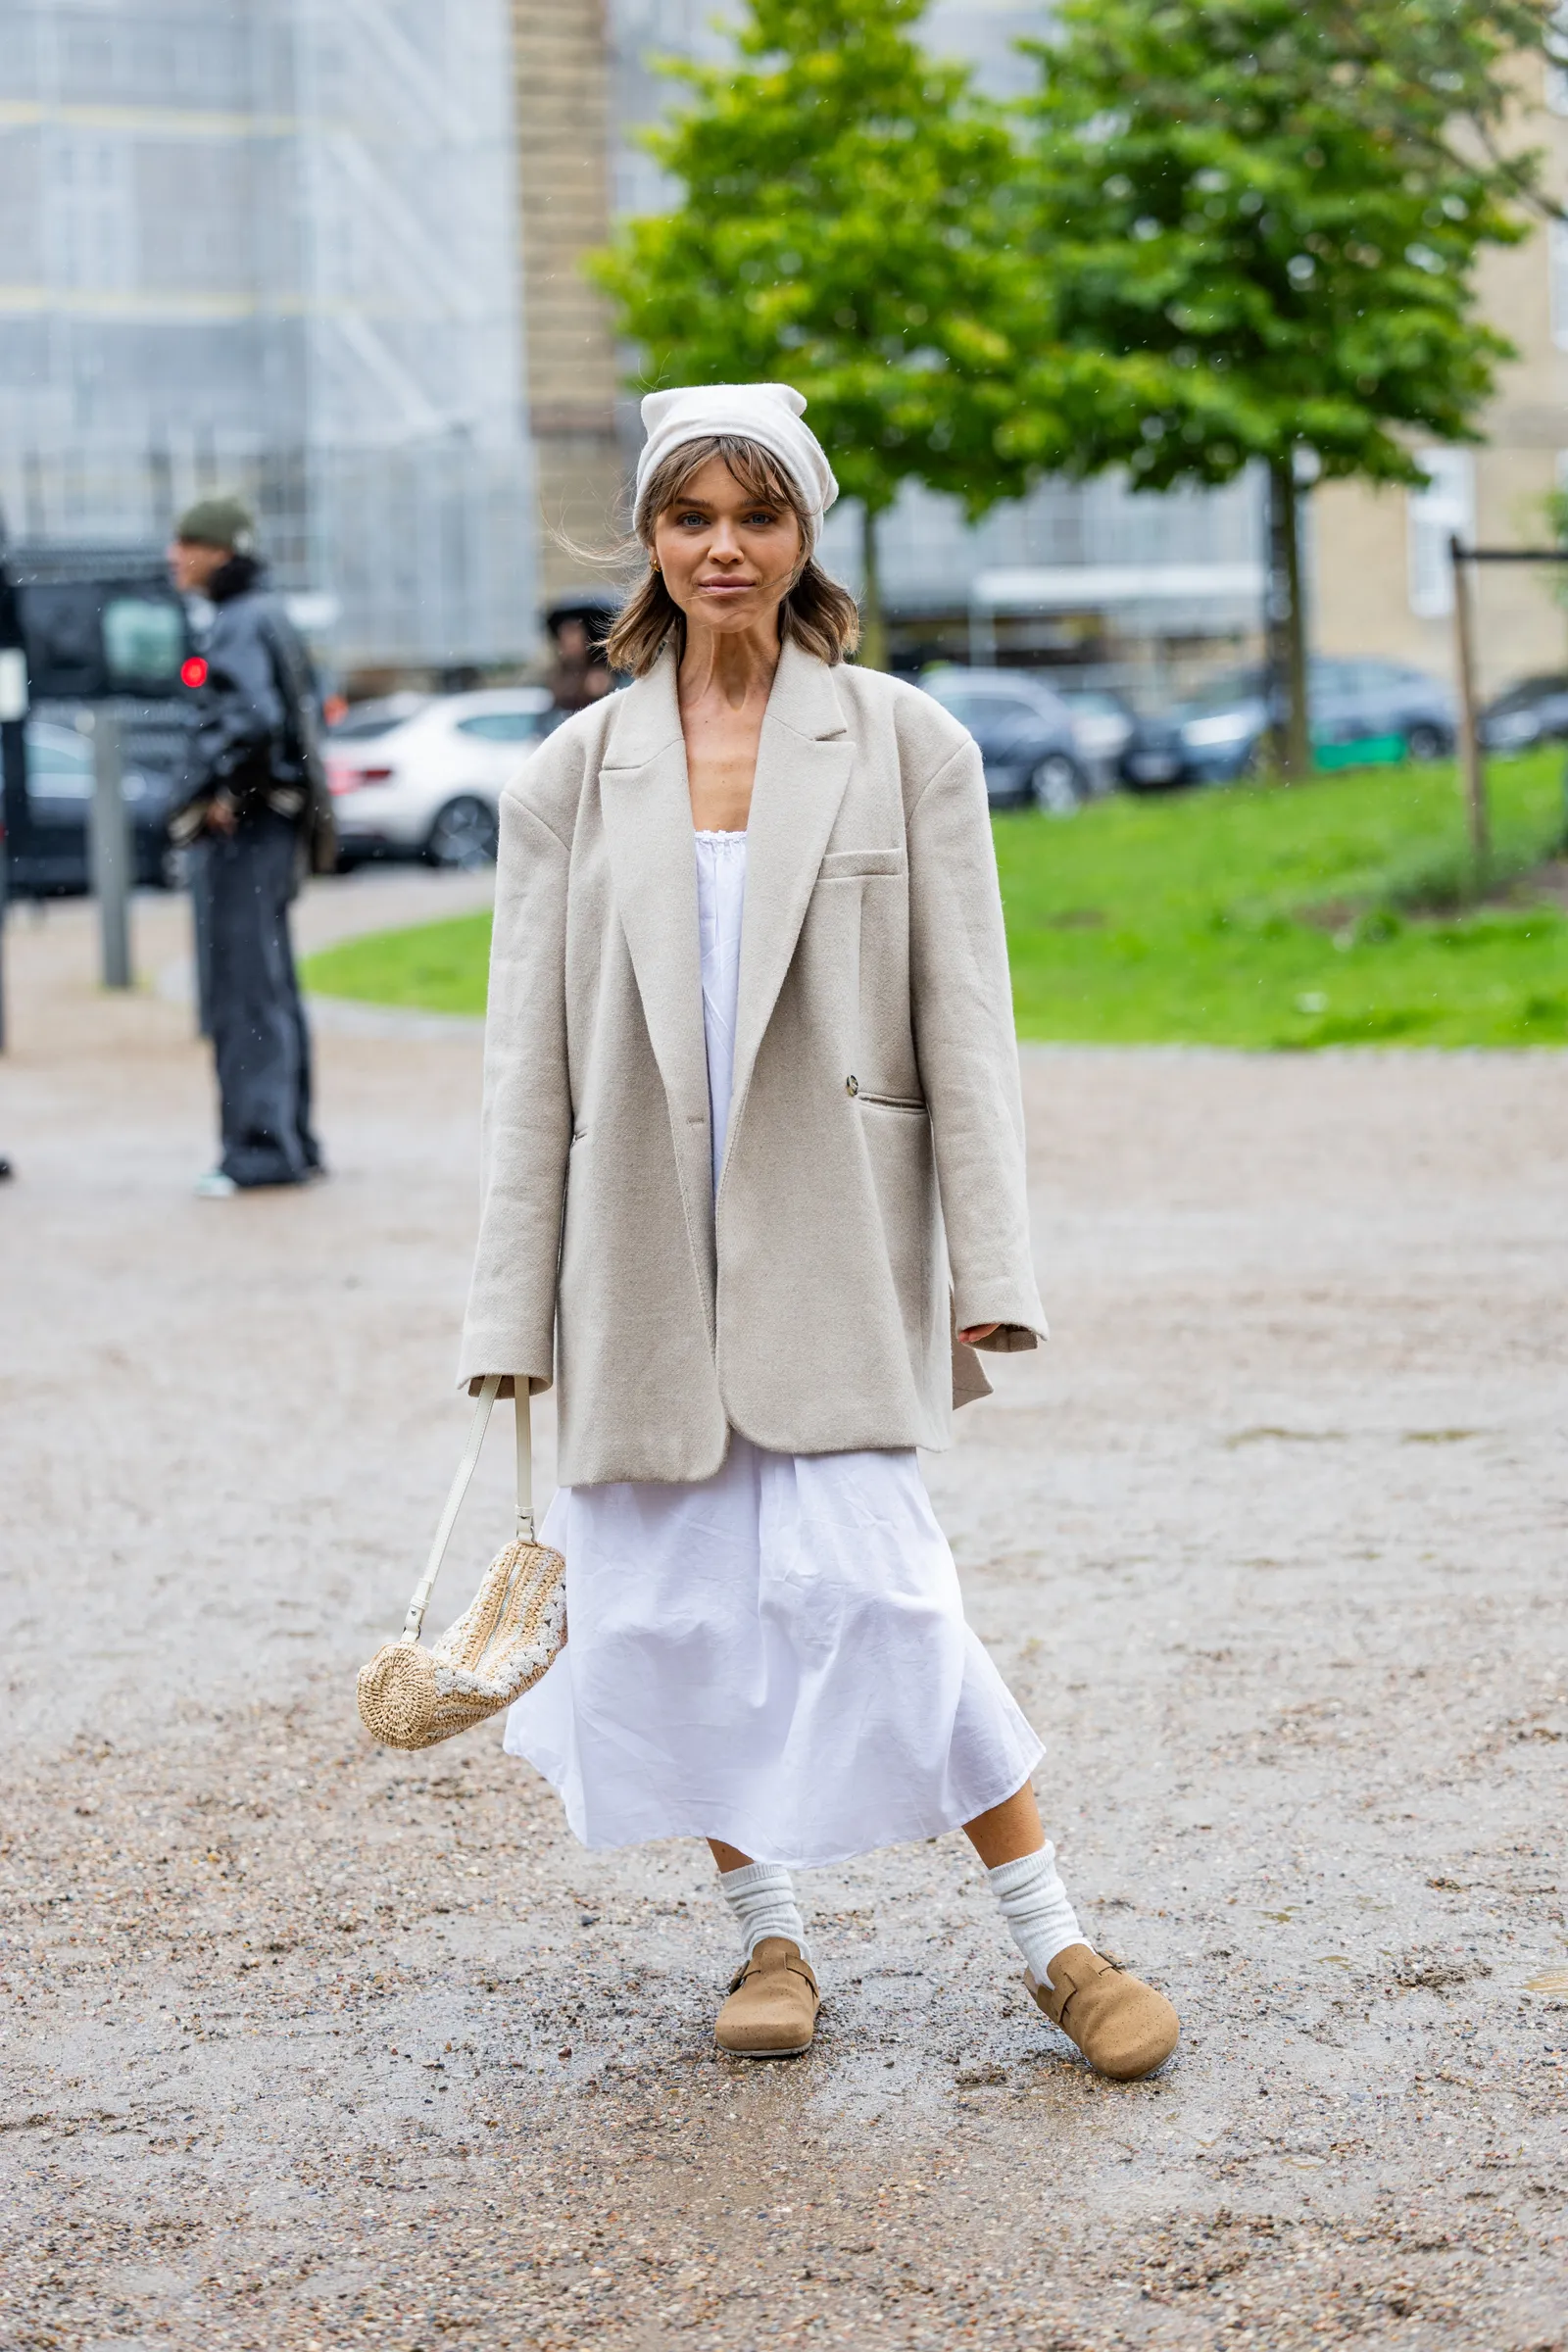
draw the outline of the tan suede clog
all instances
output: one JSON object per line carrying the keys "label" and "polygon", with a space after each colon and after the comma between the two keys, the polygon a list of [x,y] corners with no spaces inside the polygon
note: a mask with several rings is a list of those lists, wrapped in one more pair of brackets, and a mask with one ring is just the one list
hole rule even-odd
{"label": "tan suede clog", "polygon": [[771,1936],[762,1939],[732,1983],[729,1998],[723,2003],[714,2029],[718,2047],[753,2060],[799,2055],[811,2046],[820,2003],[815,1977],[794,1940]]}
{"label": "tan suede clog", "polygon": [[1024,1982],[1042,2011],[1071,2038],[1092,2066],[1113,2081],[1131,2081],[1152,2073],[1173,2052],[1181,2031],[1175,2010],[1164,1996],[1084,1943],[1076,1943],[1056,1955],[1048,1966],[1048,1982],[1042,1984],[1027,1971]]}

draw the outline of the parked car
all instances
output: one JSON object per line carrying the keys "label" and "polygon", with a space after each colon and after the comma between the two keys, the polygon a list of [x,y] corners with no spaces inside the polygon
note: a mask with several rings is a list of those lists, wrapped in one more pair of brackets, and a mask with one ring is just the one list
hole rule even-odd
{"label": "parked car", "polygon": [[1091,779],[1068,707],[1058,694],[1027,672],[941,665],[926,671],[918,683],[972,734],[981,752],[989,800],[994,807],[1035,804],[1055,813],[1072,814],[1092,791]]}
{"label": "parked car", "polygon": [[1118,695],[1106,689],[1070,683],[1070,673],[1063,673],[1054,681],[1054,689],[1069,710],[1080,756],[1091,772],[1109,781],[1114,778],[1137,720],[1131,707]]}
{"label": "parked car", "polygon": [[[1452,692],[1417,669],[1390,662],[1318,658],[1309,666],[1310,729],[1316,762],[1325,767],[1406,759],[1433,760],[1448,756],[1455,740],[1456,716]],[[1265,674],[1260,665],[1228,671],[1196,696],[1159,715],[1137,722],[1121,758],[1122,781],[1134,791],[1235,780],[1253,770],[1271,720]]]}
{"label": "parked car", "polygon": [[325,737],[325,759],[344,866],[376,857],[423,858],[437,866],[467,869],[495,860],[499,796],[532,745],[548,732],[553,718],[551,696],[544,688],[517,687],[441,696],[399,695],[356,706]]}
{"label": "parked car", "polygon": [[1541,742],[1568,737],[1568,673],[1558,672],[1530,677],[1516,682],[1491,703],[1480,716],[1479,727],[1483,742],[1489,750],[1523,750]]}
{"label": "parked car", "polygon": [[[28,824],[26,841],[9,845],[9,887],[15,896],[35,898],[83,893],[91,887],[90,819],[94,786],[92,739],[74,728],[35,717],[25,727]],[[130,827],[133,878],[141,886],[168,887],[173,879],[173,859],[167,841],[166,824],[171,796],[170,775],[127,763],[122,770],[122,788]]]}

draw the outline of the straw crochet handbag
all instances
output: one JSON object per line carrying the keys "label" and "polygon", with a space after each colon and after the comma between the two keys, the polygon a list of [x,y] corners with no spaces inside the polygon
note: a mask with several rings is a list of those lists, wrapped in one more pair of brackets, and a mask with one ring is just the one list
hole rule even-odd
{"label": "straw crochet handbag", "polygon": [[454,1525],[479,1454],[502,1376],[492,1374],[482,1384],[466,1446],[400,1639],[382,1646],[358,1675],[358,1712],[375,1740],[400,1749],[430,1746],[495,1714],[534,1685],[558,1656],[566,1640],[564,1563],[561,1553],[537,1544],[532,1513],[530,1413],[526,1382],[519,1379],[514,1403],[516,1434],[516,1536],[493,1560],[470,1606],[430,1649],[419,1644],[423,1619]]}

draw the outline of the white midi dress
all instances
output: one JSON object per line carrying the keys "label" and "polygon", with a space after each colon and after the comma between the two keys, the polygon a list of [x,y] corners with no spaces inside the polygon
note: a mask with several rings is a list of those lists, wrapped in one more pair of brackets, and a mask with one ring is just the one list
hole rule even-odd
{"label": "white midi dress", "polygon": [[[569,1642],[547,1675],[509,1711],[505,1747],[534,1764],[560,1792],[571,1830],[586,1846],[609,1847],[678,1836],[718,1838],[759,1860],[808,1868],[956,1828],[1018,1789],[1045,1751],[963,1615],[956,1572],[911,1449],[797,1456],[767,1452],[735,1434],[721,1471],[701,1484],[621,1483],[556,1491],[541,1532],[565,1557]],[[715,1190],[729,1112],[746,860],[744,833],[696,834],[703,984]]]}

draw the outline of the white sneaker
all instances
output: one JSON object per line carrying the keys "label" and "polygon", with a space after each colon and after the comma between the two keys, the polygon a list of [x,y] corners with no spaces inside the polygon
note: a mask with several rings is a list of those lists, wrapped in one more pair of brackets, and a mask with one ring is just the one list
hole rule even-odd
{"label": "white sneaker", "polygon": [[203,1174],[194,1185],[194,1194],[198,1199],[219,1200],[228,1199],[237,1193],[239,1188],[234,1180],[220,1169],[213,1169]]}

